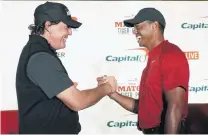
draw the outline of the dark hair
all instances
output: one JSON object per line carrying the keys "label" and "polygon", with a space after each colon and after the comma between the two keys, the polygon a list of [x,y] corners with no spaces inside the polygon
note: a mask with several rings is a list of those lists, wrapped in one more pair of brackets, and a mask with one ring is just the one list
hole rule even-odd
{"label": "dark hair", "polygon": [[[38,25],[32,24],[28,26],[28,28],[31,32],[29,33],[32,35],[40,35],[44,34],[45,28],[45,22],[43,23]],[[52,21],[50,22],[52,26],[53,25],[60,23],[59,22],[61,21]]]}

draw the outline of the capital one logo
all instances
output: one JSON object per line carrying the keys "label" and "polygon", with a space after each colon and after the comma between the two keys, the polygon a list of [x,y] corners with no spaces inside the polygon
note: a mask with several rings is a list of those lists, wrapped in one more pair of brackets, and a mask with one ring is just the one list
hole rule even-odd
{"label": "capital one logo", "polygon": [[207,29],[208,28],[208,24],[206,20],[206,22],[202,19],[207,19],[208,17],[208,16],[204,16],[199,18],[203,18],[201,19],[203,20],[196,23],[190,22],[185,22],[181,24],[181,28],[183,29],[196,30],[203,29]]}
{"label": "capital one logo", "polygon": [[112,55],[107,55],[105,59],[107,60],[105,61],[111,62],[115,62],[119,63],[124,62],[136,62],[134,63],[141,62],[146,62],[147,60],[148,52],[146,48],[136,48],[132,49],[127,49],[130,50],[140,50],[145,52],[146,53],[141,55],[139,54],[132,54],[134,55],[130,54],[125,54],[125,53],[122,55],[117,55],[119,56],[114,55],[110,54]]}

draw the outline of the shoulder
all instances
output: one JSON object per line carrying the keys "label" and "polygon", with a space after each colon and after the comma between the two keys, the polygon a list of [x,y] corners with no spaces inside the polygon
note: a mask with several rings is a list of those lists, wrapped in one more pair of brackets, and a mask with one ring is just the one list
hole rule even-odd
{"label": "shoulder", "polygon": [[162,52],[161,52],[163,56],[163,58],[169,59],[174,60],[172,59],[177,60],[186,60],[186,58],[185,54],[181,48],[177,45],[170,42],[167,43],[167,44],[162,47]]}
{"label": "shoulder", "polygon": [[55,60],[56,58],[52,55],[46,52],[40,52],[33,54],[30,58],[29,60],[32,61],[39,59],[43,59],[43,60],[47,59],[51,60]]}
{"label": "shoulder", "polygon": [[27,69],[33,70],[37,70],[39,69],[44,70],[44,69],[48,70],[49,68],[47,67],[50,67],[50,69],[58,69],[62,70],[63,67],[62,66],[58,59],[52,55],[46,52],[39,52],[37,53],[36,53],[30,57],[30,58],[27,65]]}
{"label": "shoulder", "polygon": [[[37,63],[37,64],[41,64],[46,65],[46,63],[49,67],[50,64],[58,64],[59,62],[57,58],[56,58],[52,55],[46,52],[40,52],[33,54],[30,58],[28,62],[28,65]],[[42,65],[38,65],[40,66]]]}
{"label": "shoulder", "polygon": [[184,54],[184,53],[181,48],[177,45],[170,42],[166,42],[168,43],[166,44],[162,47],[163,52],[162,53],[166,55],[173,54]]}
{"label": "shoulder", "polygon": [[188,61],[185,54],[180,47],[175,44],[168,42],[168,44],[164,45],[162,48],[162,53],[161,51],[162,56],[162,60],[161,60],[165,65],[169,64],[170,65],[175,65],[186,64],[187,66],[188,62]]}

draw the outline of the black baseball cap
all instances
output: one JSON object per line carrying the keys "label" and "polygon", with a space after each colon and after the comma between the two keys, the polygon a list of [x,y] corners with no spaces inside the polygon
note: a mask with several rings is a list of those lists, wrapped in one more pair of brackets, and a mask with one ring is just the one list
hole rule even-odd
{"label": "black baseball cap", "polygon": [[145,21],[156,21],[165,28],[166,24],[165,18],[164,17],[161,12],[154,8],[145,8],[141,9],[133,19],[125,20],[124,21],[124,25],[127,27],[134,27],[134,25],[141,23]]}
{"label": "black baseball cap", "polygon": [[69,10],[64,4],[52,2],[47,2],[45,3],[40,5],[36,8],[34,13],[35,25],[38,25],[43,23],[47,21],[61,21],[67,25],[69,27],[74,28],[78,28],[83,24],[75,20],[73,20]]}

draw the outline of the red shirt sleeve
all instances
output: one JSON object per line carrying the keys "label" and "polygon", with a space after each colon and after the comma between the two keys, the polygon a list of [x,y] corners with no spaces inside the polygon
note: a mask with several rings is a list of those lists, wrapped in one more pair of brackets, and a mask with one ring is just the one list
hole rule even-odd
{"label": "red shirt sleeve", "polygon": [[186,90],[188,89],[189,77],[189,67],[188,62],[183,52],[174,52],[172,53],[164,54],[164,56],[161,63],[162,80],[163,86],[164,91],[168,91],[173,89],[177,87],[182,87]]}

